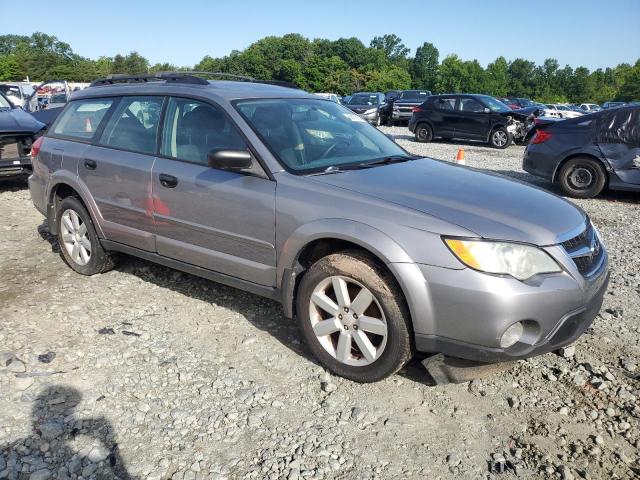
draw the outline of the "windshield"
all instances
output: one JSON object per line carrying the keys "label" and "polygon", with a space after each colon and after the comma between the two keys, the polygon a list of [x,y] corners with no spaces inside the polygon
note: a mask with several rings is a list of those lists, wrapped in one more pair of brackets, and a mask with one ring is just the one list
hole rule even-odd
{"label": "windshield", "polygon": [[311,173],[323,171],[330,167],[337,169],[345,169],[390,157],[413,158],[408,153],[377,129],[366,122],[353,112],[333,102],[313,99],[253,99],[238,101],[234,104],[237,109],[272,152],[287,169],[299,173]]}
{"label": "windshield", "polygon": [[510,112],[511,110],[507,105],[493,97],[485,95],[479,95],[478,98],[481,99],[484,104],[493,112]]}
{"label": "windshield", "polygon": [[405,91],[400,94],[399,99],[403,100],[412,101],[418,101],[422,102],[427,99],[430,93],[426,91]]}
{"label": "windshield", "polygon": [[0,108],[4,108],[3,109],[7,108],[11,108],[12,106],[7,98],[0,94]]}
{"label": "windshield", "polygon": [[374,94],[357,94],[352,96],[348,103],[350,105],[378,105],[379,101],[378,100],[378,96]]}

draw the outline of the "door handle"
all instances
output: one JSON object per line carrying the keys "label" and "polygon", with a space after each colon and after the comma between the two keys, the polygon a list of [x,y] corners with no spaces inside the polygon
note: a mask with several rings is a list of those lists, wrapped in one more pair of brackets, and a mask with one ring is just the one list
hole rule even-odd
{"label": "door handle", "polygon": [[178,183],[178,179],[175,177],[171,175],[160,173],[159,178],[161,185],[167,188],[174,188],[176,187]]}
{"label": "door handle", "polygon": [[84,162],[85,169],[94,170],[97,168],[97,163],[95,160],[89,159],[85,159]]}

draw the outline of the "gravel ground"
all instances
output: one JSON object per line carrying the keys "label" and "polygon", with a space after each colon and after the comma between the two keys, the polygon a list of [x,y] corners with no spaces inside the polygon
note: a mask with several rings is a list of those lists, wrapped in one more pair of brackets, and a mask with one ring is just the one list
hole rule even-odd
{"label": "gravel ground", "polygon": [[[278,305],[271,301],[125,256],[114,271],[90,278],[74,274],[59,258],[57,245],[44,227],[41,215],[33,208],[24,179],[0,180],[0,479],[133,478],[157,479],[284,478],[290,479],[429,478],[637,478],[640,474],[640,250],[637,194],[608,193],[599,199],[579,202],[600,229],[610,253],[612,278],[602,311],[591,329],[568,349],[517,363],[511,369],[466,384],[431,386],[421,366],[416,361],[395,376],[375,384],[362,385],[331,376],[315,363],[299,340],[295,326],[284,318]],[[465,143],[467,164],[551,188],[520,171],[522,147],[500,151]],[[459,144],[448,143],[416,144],[405,128],[382,127],[412,152],[451,161]]]}

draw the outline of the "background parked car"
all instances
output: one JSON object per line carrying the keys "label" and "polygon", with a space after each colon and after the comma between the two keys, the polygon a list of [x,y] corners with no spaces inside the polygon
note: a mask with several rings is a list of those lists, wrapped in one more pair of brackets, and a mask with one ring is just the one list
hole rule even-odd
{"label": "background parked car", "polygon": [[537,126],[537,131],[524,153],[523,168],[530,173],[558,183],[567,195],[578,198],[589,198],[598,195],[604,188],[640,191],[640,109],[637,105],[604,110],[583,117]]}
{"label": "background parked car", "polygon": [[386,121],[385,123],[389,123],[392,116],[392,111],[394,102],[398,97],[402,90],[391,90],[385,93],[385,105],[381,108],[381,112],[383,117]]}
{"label": "background parked car", "polygon": [[512,103],[510,104],[517,105],[519,109],[520,108],[525,108],[530,107],[535,105],[535,103],[531,99],[519,97],[509,97],[508,100]]}
{"label": "background parked car", "polygon": [[590,103],[584,103],[579,105],[579,108],[584,111],[588,113],[600,111],[602,109],[599,105]]}
{"label": "background parked car", "polygon": [[385,94],[378,92],[359,92],[353,94],[346,106],[368,122],[377,126],[386,123],[387,119],[384,115],[386,105],[385,98]]}
{"label": "background parked car", "polygon": [[555,112],[558,117],[563,119],[570,118],[575,118],[583,115],[583,112],[577,112],[569,108],[568,106],[559,104],[547,104],[546,107],[550,110]]}
{"label": "background parked car", "polygon": [[487,142],[496,148],[505,148],[511,144],[514,134],[518,128],[515,117],[520,115],[511,110],[503,103],[488,95],[466,94],[431,95],[423,104],[415,108],[413,115],[409,123],[409,130],[413,132],[418,142],[428,142],[437,137],[448,139],[454,138]]}
{"label": "background parked car", "polygon": [[510,99],[506,98],[502,97],[504,98],[499,98],[497,99],[506,105],[513,110],[521,108],[520,107],[520,106],[512,102]]}
{"label": "background parked car", "polygon": [[4,94],[14,106],[22,108],[28,111],[34,111],[37,107],[37,100],[34,95],[34,89],[30,84],[18,82],[20,83],[4,83],[0,84],[0,93]]}
{"label": "background parked car", "polygon": [[602,104],[602,109],[606,109],[622,107],[623,106],[627,104],[624,102],[606,102]]}
{"label": "background parked car", "polygon": [[400,93],[398,97],[394,102],[392,112],[392,118],[391,116],[392,123],[408,122],[411,118],[413,114],[413,109],[425,102],[427,98],[431,95],[431,91],[427,90],[405,90]]}
{"label": "background parked car", "polygon": [[0,92],[0,176],[14,175],[30,171],[31,167],[31,161],[30,152],[32,144],[45,127],[43,123],[39,122],[23,109],[12,104],[7,97]]}
{"label": "background parked car", "polygon": [[341,103],[340,98],[337,94],[331,93],[316,93],[314,94],[323,98],[327,99],[339,104]]}

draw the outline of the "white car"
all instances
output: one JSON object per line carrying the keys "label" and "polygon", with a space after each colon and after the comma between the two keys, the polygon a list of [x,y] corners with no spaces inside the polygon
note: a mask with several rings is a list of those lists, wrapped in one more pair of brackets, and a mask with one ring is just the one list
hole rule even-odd
{"label": "white car", "polygon": [[547,117],[560,118],[560,116],[556,108],[552,108],[553,106],[545,104],[544,105],[540,105],[543,111],[543,116]]}
{"label": "white car", "polygon": [[551,110],[554,110],[559,118],[567,119],[568,118],[574,118],[582,116],[584,114],[570,109],[568,106],[560,104],[547,104],[546,107]]}
{"label": "white car", "polygon": [[326,99],[330,100],[336,103],[341,104],[340,98],[339,96],[333,93],[315,93],[315,95],[319,96]]}
{"label": "white car", "polygon": [[22,108],[28,111],[32,111],[37,105],[37,101],[34,94],[34,89],[30,84],[26,83],[17,82],[15,83],[0,83],[0,90],[11,102],[14,106]]}
{"label": "white car", "polygon": [[588,113],[599,111],[602,109],[599,105],[590,103],[584,103],[579,105],[579,108],[584,111]]}

